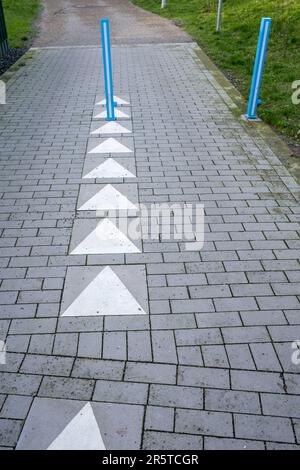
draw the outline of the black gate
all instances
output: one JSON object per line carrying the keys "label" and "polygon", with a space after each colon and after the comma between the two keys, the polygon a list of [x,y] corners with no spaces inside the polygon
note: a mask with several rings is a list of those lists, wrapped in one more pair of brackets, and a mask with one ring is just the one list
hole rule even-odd
{"label": "black gate", "polygon": [[8,52],[8,43],[7,32],[4,15],[2,0],[0,0],[0,58],[6,56]]}

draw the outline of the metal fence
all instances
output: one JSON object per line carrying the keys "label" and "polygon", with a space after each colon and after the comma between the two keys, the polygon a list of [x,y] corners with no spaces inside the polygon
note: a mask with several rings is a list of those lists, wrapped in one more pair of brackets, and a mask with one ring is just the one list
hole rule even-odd
{"label": "metal fence", "polygon": [[6,56],[8,52],[8,43],[7,32],[4,15],[2,0],[0,0],[0,58]]}

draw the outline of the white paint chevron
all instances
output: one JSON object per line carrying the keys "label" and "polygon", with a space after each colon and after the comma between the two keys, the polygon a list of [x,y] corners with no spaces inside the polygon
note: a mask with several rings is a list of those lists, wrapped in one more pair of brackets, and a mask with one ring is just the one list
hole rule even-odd
{"label": "white paint chevron", "polygon": [[136,206],[110,184],[108,184],[79,208],[78,210],[133,210],[137,210],[137,206]]}
{"label": "white paint chevron", "polygon": [[88,152],[90,154],[94,154],[103,153],[107,154],[108,153],[133,153],[132,150],[127,147],[119,142],[115,139],[111,137],[107,139],[103,142]]}
{"label": "white paint chevron", "polygon": [[[117,96],[114,95],[114,102],[115,102],[119,105],[128,105],[129,103],[121,98]],[[95,104],[97,105],[106,105],[106,99],[102,99],[104,100],[102,100]]]}
{"label": "white paint chevron", "polygon": [[127,134],[132,132],[128,129],[118,123],[119,122],[113,121],[111,121],[91,132],[91,135],[110,134]]}
{"label": "white paint chevron", "polygon": [[112,315],[129,315],[146,314],[146,313],[123,283],[111,268],[107,265],[73,302],[62,315],[67,317]]}
{"label": "white paint chevron", "polygon": [[136,178],[136,176],[117,162],[113,158],[109,158],[92,170],[82,178]]}
{"label": "white paint chevron", "polygon": [[129,239],[126,235],[122,232],[108,219],[103,219],[97,226],[71,253],[71,255],[78,254],[97,254],[120,253],[139,253],[140,251]]}
{"label": "white paint chevron", "polygon": [[[50,445],[47,450],[105,450],[105,446],[102,438],[101,433],[92,408],[91,404],[87,403],[77,414]],[[50,415],[49,419],[51,419]]]}
{"label": "white paint chevron", "polygon": [[[118,118],[129,119],[130,117],[129,115],[119,109],[115,109],[115,117]],[[106,119],[107,117],[107,111],[105,110],[94,116],[95,119]]]}

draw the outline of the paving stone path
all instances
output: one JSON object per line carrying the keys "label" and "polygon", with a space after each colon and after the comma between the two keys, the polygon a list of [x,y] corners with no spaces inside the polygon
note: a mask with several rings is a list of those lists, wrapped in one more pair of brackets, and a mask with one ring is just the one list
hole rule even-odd
{"label": "paving stone path", "polygon": [[[232,112],[230,100],[198,57],[195,43],[121,44],[113,46],[115,94],[126,102],[117,108],[124,114],[116,123],[122,127],[111,129],[99,115],[105,109],[101,103],[103,87],[99,47],[38,49],[31,61],[9,84],[7,105],[1,109],[0,128],[1,184],[0,225],[0,339],[6,342],[6,364],[0,365],[0,447],[6,448],[33,449],[87,448],[100,449],[292,449],[300,446],[300,365],[292,363],[292,343],[300,338],[299,293],[299,237],[297,184],[265,141],[250,135]],[[182,240],[129,239],[105,214],[116,202],[131,220],[140,218],[139,204],[172,203],[205,205],[205,243],[202,250],[186,251]]]}

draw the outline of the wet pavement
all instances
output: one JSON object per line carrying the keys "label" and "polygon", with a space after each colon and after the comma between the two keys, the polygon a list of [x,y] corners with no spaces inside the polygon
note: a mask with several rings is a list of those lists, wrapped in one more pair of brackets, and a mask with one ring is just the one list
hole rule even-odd
{"label": "wet pavement", "polygon": [[[15,74],[8,87],[7,101],[0,119],[0,449],[158,449],[174,450],[215,449],[300,449],[299,342],[300,334],[299,217],[299,187],[265,139],[250,132],[238,115],[230,97],[215,78],[195,43],[186,43],[186,35],[169,23],[132,7],[128,1],[102,2],[110,7],[94,7],[83,0],[79,3],[48,1],[41,33],[35,44],[51,46],[33,51],[31,60]],[[183,223],[195,237],[191,227],[173,209],[205,206],[205,246],[191,249],[180,236],[166,236],[171,221],[162,221],[158,237],[149,238],[147,228],[155,228],[156,213],[151,212],[155,203],[170,207],[174,228]],[[98,22],[99,16],[109,16],[113,26],[113,59],[115,94],[119,97],[118,118],[114,124],[105,121],[101,55]],[[119,207],[118,220],[111,219],[106,213]],[[136,231],[126,231],[122,223],[128,219]],[[157,31],[150,24],[155,20],[159,26]]]}
{"label": "wet pavement", "polygon": [[111,18],[112,41],[116,44],[190,42],[191,38],[184,32],[167,20],[145,11],[126,0],[45,0],[45,7],[40,24],[40,33],[34,43],[35,47],[56,46],[82,46],[99,44],[99,18]]}

